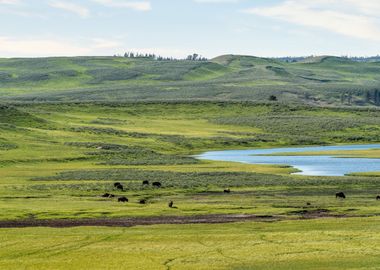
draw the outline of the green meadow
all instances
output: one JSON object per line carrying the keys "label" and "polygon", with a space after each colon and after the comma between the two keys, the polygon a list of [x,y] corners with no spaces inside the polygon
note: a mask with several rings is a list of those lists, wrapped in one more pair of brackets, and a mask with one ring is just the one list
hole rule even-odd
{"label": "green meadow", "polygon": [[[380,193],[378,172],[341,177],[315,177],[292,175],[295,169],[287,166],[253,165],[229,162],[203,161],[195,159],[194,155],[210,150],[240,149],[317,145],[376,143],[380,141],[380,111],[369,101],[362,101],[365,93],[376,88],[378,63],[359,63],[337,58],[312,59],[301,63],[285,63],[269,59],[223,56],[207,62],[187,61],[155,61],[147,59],[128,59],[119,57],[91,58],[0,59],[0,93],[2,100],[0,111],[0,224],[6,222],[100,220],[131,218],[187,217],[198,216],[250,216],[266,217],[272,220],[244,220],[237,223],[203,224],[176,224],[124,227],[75,227],[63,228],[37,227],[0,229],[0,269],[322,269],[378,269],[380,254],[378,246],[380,205],[376,198]],[[378,150],[333,154],[346,156],[379,157]],[[341,94],[345,94],[351,88],[354,101],[341,103]],[[341,191],[347,195],[345,200],[335,199],[335,194]],[[116,200],[123,195],[129,199],[128,203],[120,203]],[[115,189],[114,182],[120,182],[125,189]],[[268,96],[278,95],[278,101],[268,101]],[[161,188],[152,187],[152,182],[161,182]],[[115,194],[114,198],[101,197],[106,193]],[[167,207],[170,200],[175,207]]]}
{"label": "green meadow", "polygon": [[57,229],[47,228],[1,229],[0,268],[5,269],[86,269],[155,269],[233,269],[240,270],[263,269],[378,269],[380,261],[378,244],[380,240],[379,225],[379,218],[352,218],[350,219],[331,219],[281,222],[273,223],[243,223],[208,225],[168,225],[126,228],[106,228],[102,227]]}

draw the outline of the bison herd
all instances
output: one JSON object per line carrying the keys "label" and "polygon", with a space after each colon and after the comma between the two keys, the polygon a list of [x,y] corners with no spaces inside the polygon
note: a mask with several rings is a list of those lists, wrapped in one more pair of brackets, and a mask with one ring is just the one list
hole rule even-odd
{"label": "bison herd", "polygon": [[[114,188],[119,191],[125,191],[125,189],[122,183],[118,182],[117,182],[113,184]],[[125,203],[129,202],[129,199],[128,198],[124,196],[121,196],[117,198],[117,201],[121,203]],[[105,193],[100,197],[105,198],[114,198],[117,197],[113,194],[107,193]],[[161,188],[162,186],[163,185],[159,182],[153,182],[152,185],[152,187],[157,188]],[[140,204],[147,204],[147,200],[145,199],[141,199],[137,202]],[[142,184],[144,186],[149,186],[150,182],[145,180]],[[173,201],[170,201],[169,203],[169,207],[172,208],[173,208]]]}
{"label": "bison herd", "polygon": [[[125,191],[124,187],[120,182],[117,182],[113,185],[116,190],[123,191]],[[335,194],[336,199],[346,199],[346,195],[342,192],[339,192]],[[117,200],[118,202],[123,203],[129,202],[128,198],[124,196],[120,196]],[[113,198],[117,197],[114,194],[106,193],[101,196],[101,197],[106,198]],[[161,188],[162,184],[159,182],[153,182],[151,187],[157,188]],[[147,200],[145,199],[141,199],[137,202],[140,204],[147,204]],[[168,203],[169,208],[175,208],[173,200]],[[150,182],[146,180],[142,182],[143,187],[144,186],[149,186]],[[224,189],[224,191],[223,192],[227,194],[231,193],[231,191],[228,187],[228,189]],[[380,195],[376,197],[376,200],[380,201]],[[311,205],[308,201],[307,205]]]}
{"label": "bison herd", "polygon": [[[342,192],[337,192],[339,193],[335,193],[337,194],[335,195],[338,200],[338,198],[341,199],[346,199],[346,195]],[[376,197],[376,200],[380,200],[380,195]]]}
{"label": "bison herd", "polygon": [[[116,190],[125,192],[126,191],[122,183],[118,182],[115,182],[113,185]],[[121,203],[125,203],[129,202],[129,199],[127,197],[123,196],[119,196],[117,199],[117,201]],[[104,193],[104,194],[100,196],[103,198],[114,198],[117,196],[116,195],[108,193]],[[152,185],[152,187],[157,188],[161,188],[162,186],[163,185],[159,182],[153,182]],[[146,204],[149,202],[145,199],[141,199],[137,202],[140,204]],[[170,209],[171,208],[176,208],[173,201],[169,201],[168,205]],[[142,183],[143,186],[149,186],[150,184],[150,182],[146,180],[145,179]],[[231,191],[228,187],[228,189],[224,189],[224,193],[231,193]]]}

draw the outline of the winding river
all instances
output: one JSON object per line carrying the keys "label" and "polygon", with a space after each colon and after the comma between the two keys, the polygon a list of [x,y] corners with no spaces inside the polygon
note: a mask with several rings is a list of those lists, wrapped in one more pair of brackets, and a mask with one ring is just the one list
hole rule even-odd
{"label": "winding river", "polygon": [[334,156],[325,155],[311,156],[277,156],[274,154],[278,153],[328,151],[357,150],[380,149],[380,144],[373,144],[369,145],[350,145],[328,146],[306,147],[284,148],[261,149],[251,150],[237,150],[215,151],[206,152],[197,156],[198,159],[221,161],[229,161],[253,164],[264,164],[289,165],[299,170],[300,171],[294,174],[317,176],[342,176],[350,173],[359,172],[369,172],[380,171],[380,159],[368,158],[341,158]]}

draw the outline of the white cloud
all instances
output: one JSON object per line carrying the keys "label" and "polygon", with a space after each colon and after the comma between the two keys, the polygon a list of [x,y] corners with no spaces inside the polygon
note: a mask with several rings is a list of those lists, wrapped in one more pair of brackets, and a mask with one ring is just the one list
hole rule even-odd
{"label": "white cloud", "polygon": [[0,36],[0,57],[38,57],[61,56],[81,56],[86,55],[90,56],[99,55],[113,55],[118,53],[122,55],[124,52],[129,51],[143,53],[154,53],[161,56],[170,57],[183,58],[193,52],[193,50],[187,49],[180,49],[165,47],[132,47],[124,46],[125,42],[120,39],[91,38],[80,40],[70,40],[51,38],[15,38],[4,36]]}
{"label": "white cloud", "polygon": [[135,10],[140,11],[150,11],[152,8],[151,2],[147,1],[133,1],[113,0],[92,0],[92,1],[103,5],[108,7],[121,8],[126,8]]}
{"label": "white cloud", "polygon": [[86,18],[90,16],[90,11],[85,7],[80,5],[65,1],[61,1],[55,0],[57,1],[53,1],[49,2],[49,6],[69,12],[78,15],[83,18]]}
{"label": "white cloud", "polygon": [[11,5],[15,5],[20,4],[20,1],[18,0],[0,0],[0,4]]}
{"label": "white cloud", "polygon": [[119,41],[112,40],[108,39],[98,38],[93,38],[92,41],[92,46],[90,46],[94,49],[110,49],[117,48],[122,46],[122,43]]}
{"label": "white cloud", "polygon": [[376,0],[367,0],[363,1],[353,0],[343,0],[347,3],[345,4],[351,5],[357,8],[357,11],[364,13],[364,14],[373,15],[379,16],[380,10],[380,1]]}
{"label": "white cloud", "polygon": [[277,19],[300,25],[319,28],[351,37],[371,40],[380,41],[380,27],[375,16],[380,13],[380,2],[369,0],[365,1],[349,0],[315,0],[311,1],[301,0],[288,0],[276,5],[265,7],[258,7],[245,10],[245,12],[266,17]]}
{"label": "white cloud", "polygon": [[8,37],[0,37],[0,54],[3,55],[31,56],[45,56],[68,55],[79,55],[86,54],[89,52],[88,48],[83,48],[67,42],[59,40],[41,39],[16,39]]}
{"label": "white cloud", "polygon": [[0,56],[3,57],[9,56],[14,57],[34,57],[57,56],[67,56],[90,55],[110,55],[117,51],[121,51],[122,44],[118,41],[107,39],[96,38],[83,40],[79,42],[77,41],[66,40],[51,38],[15,38],[3,36],[0,36]]}

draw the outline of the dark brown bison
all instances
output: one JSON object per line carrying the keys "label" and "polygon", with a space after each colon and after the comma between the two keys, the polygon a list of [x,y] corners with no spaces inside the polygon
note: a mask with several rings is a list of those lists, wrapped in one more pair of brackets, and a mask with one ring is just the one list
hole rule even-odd
{"label": "dark brown bison", "polygon": [[146,204],[147,202],[147,200],[145,199],[140,199],[139,202],[139,204]]}
{"label": "dark brown bison", "polygon": [[224,193],[231,193],[231,190],[230,189],[226,189],[225,188]]}
{"label": "dark brown bison", "polygon": [[344,193],[343,192],[340,192],[336,193],[336,198],[338,198],[345,199],[346,197]]}
{"label": "dark brown bison", "polygon": [[118,185],[114,187],[119,190],[124,191],[124,186],[121,184]]}
{"label": "dark brown bison", "polygon": [[124,203],[129,201],[128,198],[124,197],[119,197],[118,200],[118,202],[123,202]]}
{"label": "dark brown bison", "polygon": [[145,185],[149,185],[149,181],[145,180],[146,181],[143,181],[142,185],[147,186]]}
{"label": "dark brown bison", "polygon": [[307,206],[311,206],[311,203],[309,202],[306,203]]}
{"label": "dark brown bison", "polygon": [[159,182],[154,182],[152,183],[153,187],[160,188],[161,188],[162,184]]}
{"label": "dark brown bison", "polygon": [[380,195],[376,197],[376,200],[380,200]]}
{"label": "dark brown bison", "polygon": [[114,183],[114,187],[117,188],[118,186],[123,185],[119,182],[115,182],[117,183]]}
{"label": "dark brown bison", "polygon": [[174,202],[172,201],[170,201],[168,205],[170,208],[173,208]]}
{"label": "dark brown bison", "polygon": [[104,198],[114,198],[115,196],[115,195],[107,193],[106,193],[101,196]]}

